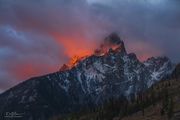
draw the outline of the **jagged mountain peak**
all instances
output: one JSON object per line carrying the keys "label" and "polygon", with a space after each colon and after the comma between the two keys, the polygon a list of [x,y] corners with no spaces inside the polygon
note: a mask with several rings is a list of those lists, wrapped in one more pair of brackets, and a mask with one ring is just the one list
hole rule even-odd
{"label": "jagged mountain peak", "polygon": [[110,50],[110,52],[112,51],[116,51],[121,52],[125,54],[126,54],[126,50],[124,44],[124,43],[116,33],[111,33],[110,35],[106,37],[100,46],[100,47],[95,50],[94,54],[97,55],[101,56],[108,53]]}
{"label": "jagged mountain peak", "polygon": [[[165,56],[161,56],[163,57],[152,57],[147,59],[147,60],[143,62],[144,65],[150,67],[155,68],[159,68],[163,69],[161,68],[163,65],[165,66],[162,68],[167,68],[167,69],[172,66],[168,66],[172,64],[169,58]],[[167,64],[164,65],[164,64],[165,62]]]}
{"label": "jagged mountain peak", "polygon": [[[3,114],[7,111],[16,111],[24,113],[25,111],[25,118],[30,119],[49,119],[52,115],[57,114],[64,114],[69,113],[75,111],[79,111],[82,107],[95,106],[101,104],[105,101],[111,98],[118,98],[122,96],[128,96],[145,90],[155,83],[171,73],[174,68],[173,65],[168,58],[151,58],[144,62],[139,61],[134,53],[127,54],[125,48],[124,43],[118,36],[113,34],[106,38],[103,47],[100,47],[99,52],[81,58],[75,57],[73,62],[73,64],[75,60],[75,66],[71,67],[65,64],[58,72],[47,75],[41,77],[33,78],[18,85],[0,95],[0,113]],[[112,42],[107,45],[107,41]],[[40,110],[43,113],[38,114]],[[116,46],[115,50],[113,46]]]}
{"label": "jagged mountain peak", "polygon": [[123,40],[121,40],[121,39],[118,35],[117,33],[112,33],[107,37],[105,38],[104,43],[106,47],[106,45],[112,47],[112,49],[116,49],[116,47],[122,50],[121,51],[121,52],[125,52],[126,53],[125,45],[124,44]]}
{"label": "jagged mountain peak", "polygon": [[[63,64],[63,66],[61,66],[60,71],[67,70],[68,70],[74,67],[78,64],[85,59],[92,56],[102,56],[114,53],[118,53],[127,54],[126,51],[123,40],[121,40],[121,39],[118,35],[117,33],[112,33],[105,38],[97,49],[96,48],[93,54],[92,54],[80,57],[78,56],[74,56],[71,58],[69,63],[67,64]],[[135,53],[134,56],[136,56]]]}
{"label": "jagged mountain peak", "polygon": [[149,58],[145,61],[143,62],[148,62],[153,61],[154,62],[165,61],[169,61],[169,58],[165,56],[160,56],[156,57],[151,57]]}

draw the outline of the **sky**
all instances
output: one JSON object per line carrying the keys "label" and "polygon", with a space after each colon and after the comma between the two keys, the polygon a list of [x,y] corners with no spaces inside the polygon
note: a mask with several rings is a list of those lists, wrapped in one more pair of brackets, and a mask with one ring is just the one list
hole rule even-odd
{"label": "sky", "polygon": [[180,14],[180,0],[17,0],[19,1],[11,0],[1,0],[0,3],[0,93],[19,83],[32,77],[51,73],[59,70],[63,63],[67,63],[72,56],[77,55],[81,56],[91,54],[95,48],[99,45],[106,36],[113,32],[115,32],[119,34],[122,40],[124,40],[127,51],[136,53],[139,59],[143,61],[152,56],[167,56],[175,63],[180,62]]}

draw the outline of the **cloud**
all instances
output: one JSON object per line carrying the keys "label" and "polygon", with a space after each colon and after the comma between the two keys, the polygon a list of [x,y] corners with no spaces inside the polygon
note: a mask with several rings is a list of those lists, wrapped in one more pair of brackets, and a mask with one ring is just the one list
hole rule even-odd
{"label": "cloud", "polygon": [[[0,77],[0,88],[2,89],[9,88],[9,86],[12,86],[20,81],[36,76],[40,75],[47,74],[51,72],[57,71],[61,64],[66,61],[66,56],[62,53],[61,52],[63,51],[56,43],[52,42],[52,40],[46,36],[42,36],[30,33],[25,33],[21,31],[18,31],[9,26],[5,26],[0,28],[1,43],[0,46]],[[63,58],[60,60],[58,59]]]}
{"label": "cloud", "polygon": [[[133,52],[135,50],[137,53],[136,44],[140,42],[149,44],[147,48],[142,46],[140,47],[144,48],[144,53],[148,53],[149,49],[148,48],[160,50],[156,53],[163,53],[161,54],[154,54],[157,55],[165,55],[171,58],[174,62],[179,62],[180,58],[178,51],[180,51],[180,47],[179,49],[178,45],[180,42],[180,37],[179,33],[180,29],[180,22],[179,24],[180,18],[180,12],[179,1],[177,0],[157,0],[159,1],[151,0],[141,0],[143,1],[137,0],[115,0],[111,1],[111,0],[100,1],[96,0],[99,2],[93,2],[94,10],[98,16],[101,16],[105,19],[107,23],[111,23],[111,30],[117,31],[125,41],[127,47],[129,52]],[[131,47],[128,46],[133,46]]]}
{"label": "cloud", "polygon": [[20,0],[16,1],[12,0],[1,0],[0,3],[0,67],[0,89],[4,90],[18,83],[31,77],[46,74],[52,72],[57,71],[63,63],[67,63],[70,57],[74,55],[81,55],[90,54],[98,45],[104,37],[112,32],[118,32],[126,45],[128,52],[135,52],[142,61],[151,56],[167,55],[175,62],[180,61],[179,50],[180,38],[179,34],[180,30],[180,8],[177,0],[148,0],[144,1],[136,0],[78,0]]}

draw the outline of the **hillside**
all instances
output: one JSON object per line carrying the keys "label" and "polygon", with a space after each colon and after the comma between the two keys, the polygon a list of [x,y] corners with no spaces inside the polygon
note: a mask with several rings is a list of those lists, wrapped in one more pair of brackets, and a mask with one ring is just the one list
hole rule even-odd
{"label": "hillside", "polygon": [[179,65],[177,65],[177,66],[173,73],[172,72],[172,77],[168,80],[162,80],[155,84],[153,86],[143,93],[141,93],[132,99],[129,99],[128,102],[124,99],[123,101],[122,99],[110,100],[102,106],[95,109],[86,111],[86,110],[79,113],[75,113],[70,115],[66,118],[62,118],[58,117],[57,118],[53,118],[53,120],[180,120],[180,82]]}
{"label": "hillside", "polygon": [[[121,108],[118,103],[123,101],[118,101],[117,99],[117,104],[113,105],[117,107],[116,108],[112,108],[111,104],[109,107],[109,103],[105,104],[103,108],[101,109],[98,108],[94,110],[90,110],[90,112],[86,112],[82,111],[81,113],[77,113],[69,115],[70,116],[66,118],[56,117],[52,118],[52,120],[180,120],[180,79],[172,79],[170,80],[162,81],[158,83],[148,90],[146,94],[144,95],[148,95],[152,93],[153,90],[155,97],[156,95],[158,99],[154,99],[155,101],[149,105],[145,106],[144,107],[144,116],[143,114],[142,104],[138,104],[140,105],[135,108],[141,108],[134,113],[128,113],[124,114],[125,118],[124,116],[123,118],[121,113],[116,113],[117,109],[120,108]],[[169,93],[166,99],[165,96],[162,95],[167,93],[165,92]],[[167,105],[168,106],[164,105],[166,101],[167,98]],[[120,118],[118,114],[120,114],[121,117]],[[168,108],[163,108],[166,106]],[[127,109],[125,106],[124,109],[126,108]],[[107,112],[108,110],[108,114]]]}
{"label": "hillside", "polygon": [[[163,81],[154,86],[154,88],[153,88],[156,93],[161,93],[163,89],[167,89],[169,97],[168,96],[169,101],[171,98],[173,101],[173,106],[172,117],[169,118],[172,120],[180,120],[180,79],[176,80],[177,79],[171,79],[173,80]],[[148,107],[144,110],[144,116],[143,116],[141,111],[140,111],[122,119],[123,120],[169,120],[168,115],[169,110],[164,112],[166,113],[162,114],[163,100],[159,99],[155,104]]]}
{"label": "hillside", "polygon": [[[167,90],[169,94],[169,98],[172,98],[173,100],[173,107],[171,120],[180,120],[180,64],[178,64],[175,69],[173,73],[172,74],[172,79],[165,81],[161,81],[153,86],[153,90],[157,93],[162,91],[163,90],[167,89]],[[121,120],[168,120],[168,113],[162,115],[161,111],[160,111],[163,105],[162,104],[162,100],[158,100],[155,105],[149,106],[149,107],[145,109],[145,115],[143,116],[141,112],[134,113],[133,115],[124,118]]]}

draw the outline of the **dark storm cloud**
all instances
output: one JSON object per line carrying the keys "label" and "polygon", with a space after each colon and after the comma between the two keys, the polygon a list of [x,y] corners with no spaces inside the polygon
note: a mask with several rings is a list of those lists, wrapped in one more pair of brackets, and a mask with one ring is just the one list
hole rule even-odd
{"label": "dark storm cloud", "polygon": [[[124,39],[129,51],[135,51],[139,56],[150,53],[153,55],[166,55],[170,57],[174,62],[180,61],[180,57],[179,53],[180,49],[179,44],[180,46],[180,2],[177,0],[112,0],[106,0],[99,3],[94,3],[94,11],[101,11],[95,13],[102,16],[112,24],[112,30],[118,31]],[[143,47],[146,46],[143,54],[141,48],[145,48]],[[137,47],[141,47],[138,50]]]}
{"label": "dark storm cloud", "polygon": [[180,61],[180,54],[179,56],[180,46],[180,2],[177,0],[87,0],[91,2],[84,0],[8,0],[1,0],[0,3],[0,91],[6,89],[15,84],[20,80],[24,80],[30,77],[44,74],[58,70],[61,64],[66,63],[69,58],[74,54],[78,54],[78,52],[87,49],[89,50],[95,47],[101,38],[112,32],[118,32],[125,41],[128,51],[137,53],[142,60],[150,56],[163,55],[167,55],[175,62]]}
{"label": "dark storm cloud", "polygon": [[0,28],[1,43],[0,46],[0,72],[1,70],[0,80],[1,90],[3,87],[3,89],[13,85],[19,81],[16,80],[21,80],[26,79],[30,77],[47,73],[52,72],[58,69],[59,65],[62,64],[63,60],[59,60],[59,58],[65,58],[62,53],[60,53],[61,49],[54,43],[53,43],[51,39],[45,36],[36,35],[36,33],[25,33],[18,31],[18,32],[13,29],[13,28],[6,26]]}
{"label": "dark storm cloud", "polygon": [[93,30],[92,30],[96,25],[101,23],[95,18],[94,17],[89,10],[89,5],[84,1],[86,0],[76,0],[78,1],[70,0],[51,0],[53,1],[47,0],[38,0],[38,2],[34,0],[35,1],[20,0],[15,2],[8,0],[11,2],[7,2],[5,6],[8,6],[1,10],[1,12],[3,17],[2,21],[6,24],[11,24],[15,25],[19,29],[32,29],[41,32],[57,31],[62,33],[63,34],[69,35],[70,32],[72,34],[70,35],[78,36],[76,31],[80,31],[84,34],[88,34],[89,31],[93,32]]}

